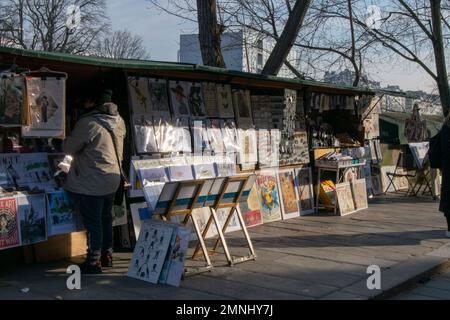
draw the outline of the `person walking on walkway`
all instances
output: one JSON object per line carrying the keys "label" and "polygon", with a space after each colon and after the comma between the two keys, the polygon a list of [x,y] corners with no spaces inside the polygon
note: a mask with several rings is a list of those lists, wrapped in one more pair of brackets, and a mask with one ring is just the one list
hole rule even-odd
{"label": "person walking on walkway", "polygon": [[102,267],[112,267],[112,255],[113,239],[112,221],[114,200],[121,181],[119,162],[123,157],[123,141],[126,134],[125,124],[119,114],[117,105],[111,102],[112,91],[105,91],[97,101],[91,97],[87,97],[84,104],[85,111],[75,126],[70,136],[67,137],[63,144],[63,152],[72,155],[73,159],[64,188],[72,197],[76,211],[80,213],[87,232],[88,244],[88,251],[86,261],[79,265],[82,273],[87,274],[96,274],[102,272]]}

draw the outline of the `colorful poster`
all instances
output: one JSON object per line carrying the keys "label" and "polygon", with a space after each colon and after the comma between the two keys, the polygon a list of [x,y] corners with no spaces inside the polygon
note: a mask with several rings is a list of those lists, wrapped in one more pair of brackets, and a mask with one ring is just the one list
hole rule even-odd
{"label": "colorful poster", "polygon": [[250,227],[262,224],[263,223],[258,194],[258,189],[256,184],[254,184],[251,190],[247,199],[239,203],[239,207],[244,220],[247,227]]}
{"label": "colorful poster", "polygon": [[315,212],[314,203],[314,197],[312,175],[311,168],[303,168],[295,169],[296,175],[296,184],[298,195],[300,205],[301,215],[306,215]]}
{"label": "colorful poster", "polygon": [[250,126],[253,124],[252,115],[251,104],[250,91],[246,90],[234,89],[233,92],[233,105],[234,105],[237,123],[240,127]]}
{"label": "colorful poster", "polygon": [[257,181],[258,191],[262,214],[264,223],[279,220],[281,219],[281,212],[277,182],[276,175],[275,171],[261,171],[257,177]]}
{"label": "colorful poster", "polygon": [[191,83],[188,87],[187,85],[188,100],[189,110],[192,117],[198,118],[202,118],[206,117],[206,113],[203,95],[202,92],[202,87],[200,83]]}
{"label": "colorful poster", "polygon": [[216,84],[214,83],[202,83],[203,94],[205,107],[206,111],[206,115],[209,117],[217,117],[219,116],[217,104],[217,95]]}
{"label": "colorful poster", "polygon": [[170,117],[170,111],[168,97],[167,88],[167,84],[166,80],[162,79],[156,79],[150,78],[148,80],[148,84],[150,97],[150,101],[151,111],[153,115],[165,117]]}
{"label": "colorful poster", "polygon": [[45,78],[29,77],[26,80],[27,94],[27,106],[30,118],[30,125],[22,128],[22,135],[25,137],[59,137],[64,136],[65,132],[65,79],[51,77]]}
{"label": "colorful poster", "polygon": [[0,250],[18,246],[20,245],[20,235],[18,219],[17,212],[17,207],[16,198],[2,198],[0,201]]}
{"label": "colorful poster", "polygon": [[225,85],[221,84],[223,85],[217,85],[217,102],[219,114],[220,119],[221,118],[234,118],[233,104],[232,99],[231,86],[229,85]]}
{"label": "colorful poster", "polygon": [[143,115],[152,113],[150,102],[150,98],[149,85],[148,78],[136,77],[128,77],[128,86],[129,94],[130,98],[131,108],[133,112],[133,115]]}
{"label": "colorful poster", "polygon": [[17,201],[19,220],[21,241],[22,245],[28,245],[47,240],[46,225],[46,207],[45,194],[40,194],[38,195],[23,195],[18,197]]}
{"label": "colorful poster", "polygon": [[174,229],[170,226],[160,222],[151,220],[147,220],[142,222],[140,235],[136,244],[131,261],[129,266],[127,276],[152,283],[157,284],[165,261]]}
{"label": "colorful poster", "polygon": [[171,99],[172,108],[175,120],[182,117],[189,117],[190,115],[189,107],[188,102],[188,93],[189,83],[182,81],[170,81],[169,84]]}
{"label": "colorful poster", "polygon": [[296,189],[295,184],[295,175],[294,170],[282,170],[278,172],[278,180],[280,192],[281,201],[282,205],[282,215],[284,220],[294,218],[300,216],[300,210],[298,205]]}
{"label": "colorful poster", "polygon": [[47,193],[48,209],[48,236],[52,236],[60,234],[75,232],[77,229],[77,222],[73,204],[69,196],[66,192],[62,191],[56,191],[58,192]]}
{"label": "colorful poster", "polygon": [[20,126],[22,122],[22,111],[24,103],[24,92],[25,82],[23,77],[14,74],[8,73],[0,73],[0,126],[6,125],[9,126]]}

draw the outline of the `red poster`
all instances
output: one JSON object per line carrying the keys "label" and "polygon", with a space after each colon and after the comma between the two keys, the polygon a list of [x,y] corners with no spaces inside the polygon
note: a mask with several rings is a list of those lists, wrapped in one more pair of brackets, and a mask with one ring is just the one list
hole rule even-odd
{"label": "red poster", "polygon": [[5,198],[0,200],[0,250],[20,245],[19,230],[17,213],[16,200],[15,198]]}

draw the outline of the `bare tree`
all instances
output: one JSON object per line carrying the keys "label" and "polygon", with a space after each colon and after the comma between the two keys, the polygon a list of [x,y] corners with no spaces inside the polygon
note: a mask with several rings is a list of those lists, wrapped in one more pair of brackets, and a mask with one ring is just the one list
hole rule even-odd
{"label": "bare tree", "polygon": [[27,49],[74,53],[88,53],[90,49],[94,48],[97,41],[108,28],[105,12],[106,8],[104,0],[8,0],[0,0],[0,30],[3,30],[3,35],[11,45]]}
{"label": "bare tree", "polygon": [[118,30],[107,36],[99,42],[98,50],[98,55],[110,58],[119,59],[133,59],[146,60],[150,59],[150,55],[143,43],[142,37],[138,35],[133,35],[130,31],[124,30]]}
{"label": "bare tree", "polygon": [[224,29],[222,25],[218,24],[217,17],[217,5],[216,0],[197,0],[198,23],[199,29],[199,39],[203,62],[204,65],[219,67],[225,68],[225,64],[221,49],[221,34],[223,33]]}

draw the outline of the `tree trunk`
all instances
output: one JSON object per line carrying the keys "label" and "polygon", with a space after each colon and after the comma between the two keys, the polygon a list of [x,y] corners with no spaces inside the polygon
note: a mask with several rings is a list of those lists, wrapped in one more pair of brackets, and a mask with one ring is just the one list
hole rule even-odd
{"label": "tree trunk", "polygon": [[444,115],[447,116],[450,108],[450,90],[445,59],[445,55],[443,42],[441,20],[441,0],[430,0],[431,8],[432,19],[433,33],[433,45],[436,65],[437,75],[437,83]]}
{"label": "tree trunk", "polygon": [[216,4],[216,0],[197,0],[198,23],[199,29],[199,39],[203,63],[205,65],[225,68],[225,64],[221,50],[221,35],[222,31],[217,21]]}
{"label": "tree trunk", "polygon": [[283,31],[268,59],[263,69],[262,74],[267,75],[277,75],[288,55],[297,37],[304,20],[304,18],[311,2],[311,0],[297,0],[290,14]]}

